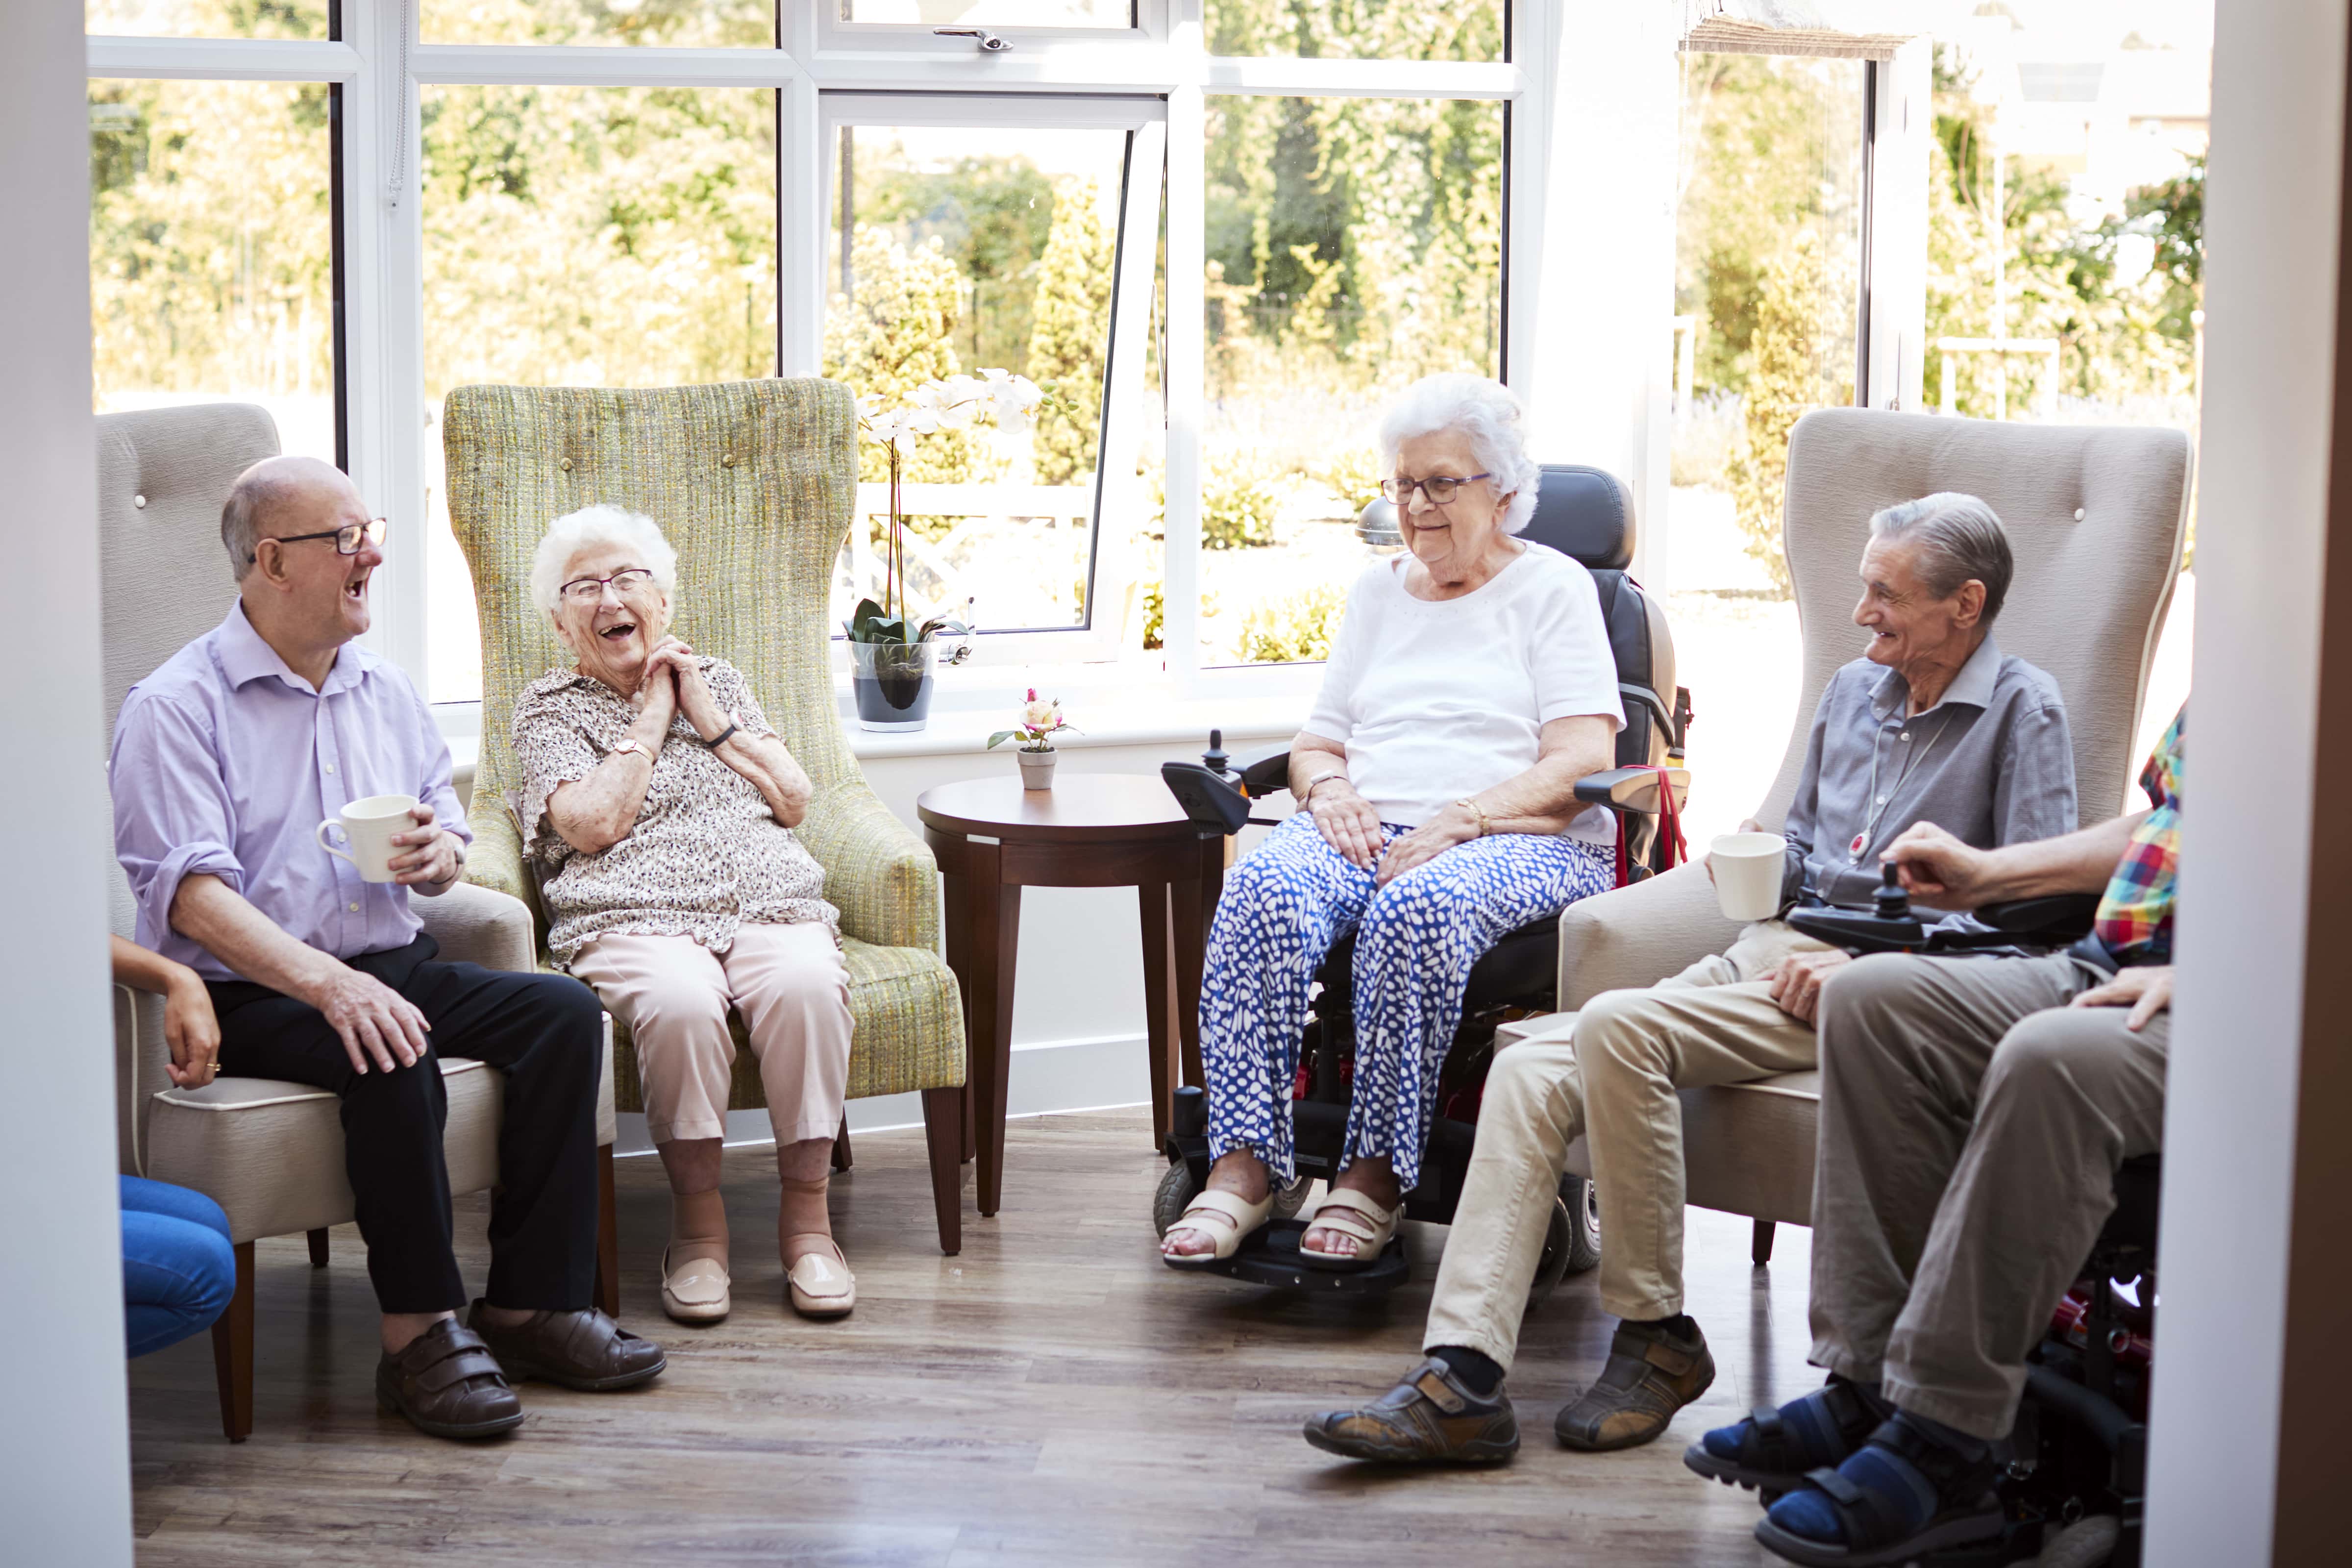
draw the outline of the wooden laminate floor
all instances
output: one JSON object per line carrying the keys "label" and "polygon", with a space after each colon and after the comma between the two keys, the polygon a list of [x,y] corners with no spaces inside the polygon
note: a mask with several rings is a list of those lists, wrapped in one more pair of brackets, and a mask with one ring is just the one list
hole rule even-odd
{"label": "wooden laminate floor", "polygon": [[[624,1321],[666,1343],[670,1370],[645,1390],[602,1396],[525,1384],[530,1420],[514,1437],[476,1447],[434,1440],[374,1408],[374,1312],[355,1232],[337,1229],[330,1268],[312,1271],[300,1237],[259,1244],[257,1428],[240,1447],[221,1439],[206,1335],[131,1365],[136,1531],[142,1563],[711,1564],[1270,1563],[1743,1564],[1775,1562],[1752,1542],[1753,1496],[1697,1480],[1678,1458],[1698,1431],[1804,1387],[1806,1232],[1785,1226],[1772,1268],[1750,1271],[1746,1222],[1691,1211],[1688,1307],[1709,1331],[1721,1372],[1710,1394],[1653,1447],[1609,1456],[1571,1455],[1550,1439],[1551,1415],[1601,1364],[1609,1330],[1589,1276],[1566,1281],[1530,1322],[1511,1384],[1526,1446],[1501,1469],[1425,1473],[1361,1468],[1307,1448],[1298,1435],[1304,1415],[1377,1394],[1415,1355],[1442,1230],[1414,1226],[1415,1281],[1376,1306],[1335,1310],[1165,1270],[1153,1251],[1148,1202],[1160,1166],[1141,1110],[1021,1120],[1009,1132],[1004,1213],[986,1222],[968,1213],[962,1256],[937,1254],[919,1131],[860,1137],[853,1173],[835,1178],[836,1229],[859,1276],[861,1306],[845,1322],[807,1324],[781,1306],[772,1159],[761,1149],[728,1153],[737,1310],[725,1324],[697,1332],[668,1322],[657,1309],[655,1274],[667,1225],[667,1190],[656,1161],[620,1163]],[[468,1278],[480,1279],[482,1200],[458,1214]]]}

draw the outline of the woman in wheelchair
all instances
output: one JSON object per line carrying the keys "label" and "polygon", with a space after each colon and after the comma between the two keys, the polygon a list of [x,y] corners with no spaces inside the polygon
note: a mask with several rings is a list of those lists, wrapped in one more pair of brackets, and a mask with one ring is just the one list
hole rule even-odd
{"label": "woman in wheelchair", "polygon": [[1165,1234],[1162,1255],[1177,1268],[1223,1259],[1270,1217],[1274,1182],[1294,1179],[1292,1087],[1317,965],[1349,928],[1360,928],[1352,966],[1356,1060],[1343,1168],[1300,1243],[1306,1262],[1334,1270],[1370,1267],[1387,1245],[1418,1172],[1441,1063],[1454,1036],[1472,965],[1505,933],[1613,884],[1615,828],[1606,811],[1577,803],[1575,781],[1610,766],[1623,719],[1614,664],[1592,579],[1580,563],[1517,535],[1535,511],[1538,468],[1525,453],[1517,401],[1496,381],[1450,374],[1415,383],[1385,417],[1379,436],[1409,553],[1369,568],[1353,587],[1318,700],[1292,749],[1289,785],[1300,809],[1231,872],[1212,928],[1202,998],[1201,1032],[1213,1165],[1206,1189]]}

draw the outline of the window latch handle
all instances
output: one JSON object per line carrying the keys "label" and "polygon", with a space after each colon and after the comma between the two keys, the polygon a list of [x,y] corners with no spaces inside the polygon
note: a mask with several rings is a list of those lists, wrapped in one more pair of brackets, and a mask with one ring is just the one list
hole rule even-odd
{"label": "window latch handle", "polygon": [[970,37],[975,40],[980,50],[985,53],[1008,52],[1013,47],[1010,40],[985,29],[975,27],[935,27],[934,36],[948,37]]}

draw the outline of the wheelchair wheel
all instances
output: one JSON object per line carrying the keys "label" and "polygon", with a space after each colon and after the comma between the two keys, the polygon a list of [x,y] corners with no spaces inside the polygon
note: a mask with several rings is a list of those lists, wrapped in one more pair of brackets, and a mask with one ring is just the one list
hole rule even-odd
{"label": "wheelchair wheel", "polygon": [[1163,1237],[1202,1188],[1192,1177],[1189,1162],[1180,1159],[1169,1165],[1157,1185],[1151,1205],[1155,1233]]}
{"label": "wheelchair wheel", "polygon": [[1587,1178],[1571,1173],[1563,1176],[1560,1188],[1560,1204],[1570,1217],[1567,1255],[1564,1273],[1584,1273],[1597,1267],[1601,1257],[1601,1226],[1595,1185]]}
{"label": "wheelchair wheel", "polygon": [[2100,1568],[2109,1562],[2119,1537],[2120,1521],[2117,1516],[2104,1514],[2084,1517],[2057,1532],[2032,1561],[2032,1568]]}

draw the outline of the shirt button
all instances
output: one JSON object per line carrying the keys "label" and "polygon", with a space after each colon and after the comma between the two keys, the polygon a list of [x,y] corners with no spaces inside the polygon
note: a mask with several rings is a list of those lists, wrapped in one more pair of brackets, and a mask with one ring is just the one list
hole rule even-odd
{"label": "shirt button", "polygon": [[1883,805],[1887,802],[1887,796],[1882,794],[1877,796],[1875,804]]}
{"label": "shirt button", "polygon": [[324,769],[325,773],[331,775],[335,773],[336,770],[335,765],[331,763],[327,763]]}
{"label": "shirt button", "polygon": [[347,907],[350,912],[358,912],[362,906],[357,902],[350,902]]}
{"label": "shirt button", "polygon": [[1901,731],[1898,737],[1901,740],[1906,742],[1911,738],[1909,731]]}

